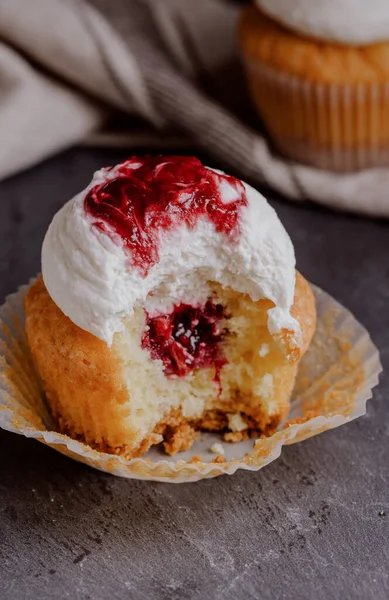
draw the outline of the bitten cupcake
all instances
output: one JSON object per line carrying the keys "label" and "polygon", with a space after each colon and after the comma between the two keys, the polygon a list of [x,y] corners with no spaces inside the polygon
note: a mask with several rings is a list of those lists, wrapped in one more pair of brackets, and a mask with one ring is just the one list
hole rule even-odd
{"label": "bitten cupcake", "polygon": [[279,151],[290,158],[325,169],[341,171],[349,171],[369,167],[389,164],[389,3],[383,0],[367,2],[363,0],[293,0],[256,0],[256,4],[247,7],[243,12],[239,30],[240,45],[251,94],[272,140]]}
{"label": "bitten cupcake", "polygon": [[54,218],[45,237],[42,253],[42,275],[28,292],[25,305],[27,338],[57,429],[102,451],[130,458],[142,455],[152,445],[162,443],[169,455],[189,448],[201,430],[220,431],[227,441],[239,441],[249,436],[270,435],[287,416],[298,364],[307,349],[315,328],[315,301],[309,284],[296,272],[293,245],[273,209],[257,191],[237,179],[203,166],[195,157],[134,157],[114,167],[96,172],[90,185],[66,204]]}

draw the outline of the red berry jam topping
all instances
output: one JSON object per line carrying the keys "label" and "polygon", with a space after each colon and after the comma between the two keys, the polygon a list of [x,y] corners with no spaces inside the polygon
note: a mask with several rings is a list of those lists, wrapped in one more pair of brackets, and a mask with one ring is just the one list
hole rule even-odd
{"label": "red berry jam topping", "polygon": [[147,315],[147,328],[142,339],[142,347],[148,350],[152,358],[163,360],[165,375],[180,377],[188,375],[198,368],[215,367],[215,381],[219,382],[221,368],[228,362],[223,354],[220,343],[225,335],[225,330],[222,326],[222,321],[225,317],[224,309],[220,304],[216,304],[209,299],[203,307],[184,304],[175,307],[172,313],[151,318]]}
{"label": "red berry jam topping", "polygon": [[[197,158],[182,156],[146,156],[131,158],[115,167],[115,177],[92,188],[85,198],[85,210],[93,219],[95,227],[107,233],[113,232],[121,237],[124,247],[130,252],[133,264],[145,276],[150,268],[158,262],[160,232],[172,230],[184,223],[193,228],[200,218],[207,218],[213,223],[216,230],[234,239],[239,231],[239,212],[241,207],[247,204],[245,189],[242,182],[233,177],[219,174],[204,167]],[[112,176],[112,168],[107,168],[107,177]]]}

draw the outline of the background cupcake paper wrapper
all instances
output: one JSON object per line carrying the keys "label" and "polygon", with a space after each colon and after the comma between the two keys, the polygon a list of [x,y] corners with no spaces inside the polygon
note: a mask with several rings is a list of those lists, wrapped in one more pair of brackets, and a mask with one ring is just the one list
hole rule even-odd
{"label": "background cupcake paper wrapper", "polygon": [[128,478],[176,482],[191,482],[224,474],[233,474],[237,469],[258,470],[279,457],[283,445],[299,442],[365,414],[367,400],[371,398],[373,386],[377,385],[381,366],[378,351],[367,332],[351,313],[318,287],[314,288],[317,302],[318,318],[317,330],[309,350],[301,363],[295,387],[289,419],[277,433],[265,439],[251,440],[235,444],[223,443],[226,462],[215,462],[215,455],[209,449],[214,442],[221,442],[221,436],[203,433],[191,450],[171,457],[161,454],[158,448],[151,449],[144,457],[127,461],[120,457],[95,451],[85,444],[53,431],[51,417],[45,404],[39,380],[32,364],[24,331],[24,299],[28,286],[22,286],[0,309],[0,427],[37,440],[74,459],[106,472]]}
{"label": "background cupcake paper wrapper", "polygon": [[[236,42],[237,23],[242,5],[226,0],[199,0],[188,2],[181,0],[79,0],[64,2],[60,0],[34,0],[34,19],[25,8],[25,0],[1,0],[0,61],[2,72],[0,84],[0,129],[2,133],[0,152],[0,177],[5,177],[40,161],[52,154],[80,142],[94,144],[153,149],[182,148],[203,151],[212,157],[225,169],[256,183],[270,187],[293,200],[310,200],[342,210],[389,218],[389,167],[371,169],[345,174],[337,174],[292,162],[273,152],[267,140],[258,129],[258,121],[248,124],[247,115],[251,114],[246,87],[238,61]],[[114,109],[131,115],[127,134],[110,129],[104,133],[101,129]]]}
{"label": "background cupcake paper wrapper", "polygon": [[[272,138],[285,156],[292,156],[301,162],[333,173],[333,177],[339,177],[339,173],[346,173],[346,178],[350,177],[351,172],[389,164],[389,147],[377,142],[388,130],[387,108],[389,104],[389,82],[371,83],[367,85],[345,85],[322,83],[307,80],[275,70],[247,57],[242,57],[250,80],[252,96],[259,108],[267,117]],[[365,119],[367,111],[370,119]]]}

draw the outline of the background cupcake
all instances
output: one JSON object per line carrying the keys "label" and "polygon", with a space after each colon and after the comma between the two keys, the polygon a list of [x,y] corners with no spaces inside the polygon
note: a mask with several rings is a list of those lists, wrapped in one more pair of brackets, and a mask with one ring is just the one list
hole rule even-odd
{"label": "background cupcake", "polygon": [[389,30],[389,4],[378,0],[372,4],[345,0],[340,4],[334,0],[319,2],[297,0],[292,3],[280,0],[257,0],[256,5],[248,6],[243,13],[239,30],[239,39],[252,97],[277,148],[291,158],[326,169],[352,170],[389,163],[389,45],[384,33]]}

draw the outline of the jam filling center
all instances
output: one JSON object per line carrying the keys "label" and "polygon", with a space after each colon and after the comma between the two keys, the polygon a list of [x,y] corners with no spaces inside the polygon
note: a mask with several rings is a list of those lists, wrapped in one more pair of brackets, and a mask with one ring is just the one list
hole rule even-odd
{"label": "jam filling center", "polygon": [[159,259],[159,245],[162,231],[171,231],[184,223],[189,227],[194,227],[200,218],[206,218],[212,222],[217,232],[223,233],[234,240],[239,232],[239,212],[241,207],[247,204],[246,192],[243,183],[234,177],[219,174],[204,167],[197,158],[182,156],[146,156],[132,158],[113,168],[106,169],[107,181],[92,188],[87,195],[84,202],[85,211],[93,218],[93,226],[114,238],[119,235],[123,245],[130,253],[133,264],[145,277],[149,270]]}
{"label": "jam filling center", "polygon": [[172,313],[151,317],[146,312],[146,328],[142,340],[142,347],[148,350],[152,358],[162,360],[164,367],[165,375],[173,377],[182,377],[192,373],[196,368],[215,367],[215,381],[220,384],[220,371],[227,361],[222,352],[221,342],[226,332],[222,325],[222,320],[226,318],[224,308],[219,304],[215,304],[212,300],[208,300],[203,307],[181,304],[175,307]]}

